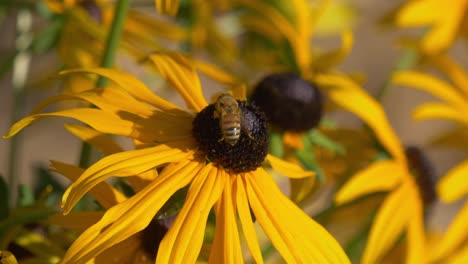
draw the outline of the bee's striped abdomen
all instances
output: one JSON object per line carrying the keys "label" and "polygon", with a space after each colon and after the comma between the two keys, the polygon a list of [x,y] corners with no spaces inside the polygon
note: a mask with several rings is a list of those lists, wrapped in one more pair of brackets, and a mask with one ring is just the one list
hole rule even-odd
{"label": "bee's striped abdomen", "polygon": [[241,126],[239,115],[233,114],[227,114],[222,118],[221,123],[221,124],[224,140],[231,145],[235,145],[239,139],[240,138]]}

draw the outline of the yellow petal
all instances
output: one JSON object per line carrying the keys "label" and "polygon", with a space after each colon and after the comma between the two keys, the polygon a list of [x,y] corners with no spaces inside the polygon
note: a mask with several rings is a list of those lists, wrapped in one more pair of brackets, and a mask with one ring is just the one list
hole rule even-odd
{"label": "yellow petal", "polygon": [[412,88],[418,89],[429,93],[443,100],[457,108],[461,110],[468,109],[468,104],[462,99],[462,95],[453,87],[449,84],[437,78],[427,74],[414,71],[404,71],[395,73],[392,77],[392,80],[395,84],[408,86]]}
{"label": "yellow petal", "polygon": [[65,213],[68,213],[81,198],[84,195],[97,184],[112,176],[121,177],[134,176],[167,163],[178,161],[191,155],[179,149],[185,146],[184,142],[176,142],[178,143],[165,144],[154,147],[144,149],[122,152],[108,156],[95,163],[82,174],[65,192],[62,199],[62,204]]}
{"label": "yellow petal", "polygon": [[315,172],[311,171],[304,170],[301,166],[294,164],[273,156],[274,155],[268,154],[267,159],[270,163],[273,169],[278,172],[290,178],[302,178],[315,176]]}
{"label": "yellow petal", "polygon": [[454,253],[459,246],[465,241],[468,236],[468,202],[466,202],[462,208],[458,213],[450,225],[439,243],[436,243],[430,252],[430,259],[435,262],[439,260],[445,259]]}
{"label": "yellow petal", "polygon": [[0,250],[0,259],[2,264],[18,264],[16,257],[10,252],[5,250]]}
{"label": "yellow petal", "polygon": [[230,74],[219,69],[215,66],[213,65],[200,60],[192,59],[191,59],[193,64],[195,68],[208,77],[220,83],[231,86],[237,85],[242,82],[241,81]]}
{"label": "yellow petal", "polygon": [[142,251],[144,251],[142,241],[141,234],[135,234],[127,239],[107,249],[89,262],[86,264],[97,264],[101,263],[112,264],[131,263],[146,264],[153,264],[155,260],[151,260],[145,253],[142,255],[137,255]]}
{"label": "yellow petal", "polygon": [[200,81],[194,67],[193,63],[188,59],[180,54],[174,52],[172,53],[157,53],[148,57],[155,64],[163,78],[173,86],[183,98],[188,108],[196,112],[199,112],[208,105],[204,98],[201,87]]}
{"label": "yellow petal", "polygon": [[[230,179],[226,176],[221,176],[226,178],[225,184],[221,198],[217,203],[215,212],[216,216],[216,226],[214,238],[209,258],[209,263],[244,263],[242,252],[240,245],[239,233],[237,225],[237,218],[235,212],[235,200],[232,199],[232,191],[233,187]],[[219,174],[226,173],[222,170],[219,170]]]}
{"label": "yellow petal", "polygon": [[336,195],[335,198],[336,203],[340,204],[351,201],[360,196],[371,193],[382,191],[390,191],[403,180],[403,175],[407,172],[398,162],[391,160],[385,160],[374,163],[356,174],[342,187]]}
{"label": "yellow petal", "polygon": [[225,185],[226,177],[226,173],[218,173],[218,169],[214,167],[209,163],[196,175],[190,187],[183,207],[176,217],[175,221],[162,241],[159,248],[156,263],[194,263],[198,257],[202,244],[208,215],[211,209],[220,196]]}
{"label": "yellow petal", "polygon": [[187,185],[201,168],[201,164],[187,160],[179,163],[169,165],[161,174],[158,178],[144,189],[125,201],[107,210],[102,219],[79,236],[71,246],[62,260],[63,263],[85,263],[89,260],[105,250],[130,237],[136,233],[144,229],[154,217],[158,211],[170,197],[177,190]]}
{"label": "yellow petal", "polygon": [[263,257],[258,243],[258,239],[256,234],[254,225],[252,221],[252,217],[249,205],[248,203],[246,191],[241,177],[236,177],[235,189],[237,208],[242,229],[248,247],[255,263],[263,264]]}
{"label": "yellow petal", "polygon": [[468,263],[468,245],[466,245],[458,251],[450,256],[447,261],[448,264],[463,264]]}
{"label": "yellow petal", "polygon": [[338,65],[348,56],[352,49],[354,40],[352,32],[346,31],[341,34],[341,47],[336,50],[322,54],[316,58],[314,58],[314,63],[313,67],[322,70],[328,70]]}
{"label": "yellow petal", "polygon": [[127,73],[113,69],[97,68],[87,68],[83,69],[78,69],[63,71],[59,74],[66,75],[76,73],[94,73],[105,77],[111,80],[119,85],[123,89],[135,98],[141,101],[151,104],[156,107],[162,110],[168,111],[173,110],[180,110],[179,107],[167,101],[156,95],[143,83],[137,79],[133,76]]}
{"label": "yellow petal", "polygon": [[466,126],[458,126],[447,130],[439,134],[435,138],[431,138],[430,146],[440,147],[457,148],[463,150],[468,150],[468,135]]}
{"label": "yellow petal", "polygon": [[430,60],[432,62],[446,75],[450,77],[450,78],[456,86],[457,89],[467,97],[468,97],[468,75],[460,64],[459,64],[446,55],[438,55],[440,56],[431,57]]}
{"label": "yellow petal", "polygon": [[407,246],[406,263],[427,263],[426,243],[424,222],[423,205],[418,188],[412,180],[408,183],[411,185],[411,190],[407,198],[407,202],[412,205],[412,215],[408,225],[407,238]]}
{"label": "yellow petal", "polygon": [[237,99],[244,101],[248,100],[247,99],[247,88],[245,84],[239,84],[241,85],[236,85],[231,88],[232,95]]}
{"label": "yellow petal", "polygon": [[393,157],[403,164],[405,164],[406,160],[403,149],[399,140],[389,123],[382,107],[376,100],[368,95],[368,94],[349,78],[343,75],[319,74],[314,79],[320,86],[325,88],[321,90],[326,93],[333,102],[339,106],[355,114],[363,120],[373,130],[380,142]]}
{"label": "yellow petal", "polygon": [[454,168],[449,171],[439,182],[436,187],[439,196],[442,201],[449,203],[461,199],[464,195],[468,194],[468,184],[467,180],[468,176],[468,160],[465,160]]}
{"label": "yellow petal", "polygon": [[420,120],[420,121],[424,120],[437,119],[445,119],[454,121],[463,124],[468,125],[468,118],[465,111],[461,111],[453,107],[453,106],[442,103],[424,103],[416,108],[412,113],[412,117],[416,120]]}
{"label": "yellow petal", "polygon": [[179,6],[179,0],[155,0],[156,10],[161,14],[169,15],[171,16],[175,16],[177,13]]}
{"label": "yellow petal", "polygon": [[288,132],[286,131],[283,136],[283,141],[285,145],[295,149],[298,150],[302,150],[304,149],[303,140],[302,138],[303,134],[301,133]]}
{"label": "yellow petal", "polygon": [[113,114],[98,109],[82,108],[77,108],[73,109],[50,113],[37,114],[26,117],[15,123],[10,129],[9,133],[3,137],[6,138],[12,137],[25,127],[35,121],[48,117],[64,117],[73,118],[85,123],[97,130],[103,133],[115,134],[119,135],[130,136],[134,133],[134,123],[124,120]]}
{"label": "yellow petal", "polygon": [[125,28],[131,29],[133,32],[137,31],[141,35],[145,35],[152,34],[147,36],[154,41],[154,36],[158,36],[172,40],[177,41],[182,41],[188,39],[188,33],[186,29],[176,24],[156,19],[154,15],[150,13],[135,9],[131,9],[128,13],[128,17],[129,19],[125,21]]}
{"label": "yellow petal", "polygon": [[433,10],[438,10],[441,6],[440,2],[432,0],[427,0],[425,1],[411,1],[404,5],[399,11],[396,16],[396,21],[397,25],[402,26],[421,26],[432,23],[436,19],[437,15]]}
{"label": "yellow petal", "polygon": [[65,124],[65,128],[70,132],[82,140],[88,143],[103,153],[103,154],[108,155],[123,151],[119,144],[118,144],[109,136],[105,134],[101,133],[86,126],[75,124]]}
{"label": "yellow petal", "polygon": [[[106,182],[102,182],[95,185],[89,192],[104,208],[109,208],[117,204],[126,200],[126,197],[119,191]],[[71,165],[52,160],[50,169],[63,175],[73,182],[77,180],[81,174],[85,171],[84,169]]]}
{"label": "yellow petal", "polygon": [[321,226],[314,221],[284,195],[270,176],[261,167],[254,172],[242,175],[250,204],[258,222],[285,261],[289,263],[350,263],[347,257],[336,240]]}
{"label": "yellow petal", "polygon": [[59,226],[68,230],[73,230],[78,232],[82,232],[96,223],[101,219],[105,212],[91,211],[73,211],[68,214],[69,215],[57,214],[48,217],[47,222],[52,225]]}
{"label": "yellow petal", "polygon": [[135,176],[131,176],[126,178],[128,182],[131,186],[134,191],[137,192],[143,189],[144,188],[158,176],[158,173],[156,169],[151,170],[147,171]]}
{"label": "yellow petal", "polygon": [[380,258],[393,246],[410,221],[413,208],[413,204],[408,199],[408,195],[411,194],[411,185],[406,183],[402,185],[388,196],[379,209],[372,225],[367,244],[360,263],[369,264],[379,263]]}

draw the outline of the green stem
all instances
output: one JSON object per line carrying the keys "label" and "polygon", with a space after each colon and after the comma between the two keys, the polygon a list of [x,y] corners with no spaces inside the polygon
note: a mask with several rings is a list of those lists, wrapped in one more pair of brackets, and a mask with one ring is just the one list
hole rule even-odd
{"label": "green stem", "polygon": [[[392,69],[391,72],[392,73],[399,71],[404,70],[410,69],[418,60],[419,58],[418,54],[415,50],[409,49],[404,52],[400,57],[397,62]],[[381,101],[392,85],[391,75],[389,75],[389,76],[384,83],[378,92],[376,96],[377,101]]]}
{"label": "green stem", "polygon": [[[14,59],[13,64],[12,83],[14,104],[11,118],[12,122],[17,121],[23,115],[22,111],[24,104],[24,90],[29,70],[31,58],[29,47],[31,45],[32,35],[31,31],[32,27],[32,16],[30,11],[26,10],[19,10],[17,17],[17,28],[16,49],[17,55]],[[21,135],[17,135],[11,139],[10,143],[9,152],[8,180],[10,195],[10,205],[15,205],[16,187],[18,181],[17,166],[17,162],[21,148]]]}
{"label": "green stem", "polygon": [[[102,59],[101,67],[106,68],[111,68],[114,64],[116,55],[120,40],[123,29],[124,22],[128,11],[129,5],[129,0],[119,0],[117,3],[116,8],[111,27],[111,29],[107,38],[106,45]],[[91,147],[88,143],[84,142],[82,146],[79,163],[80,168],[87,168],[89,165],[91,157]],[[97,80],[96,87],[102,87],[106,86],[108,80],[101,76]]]}

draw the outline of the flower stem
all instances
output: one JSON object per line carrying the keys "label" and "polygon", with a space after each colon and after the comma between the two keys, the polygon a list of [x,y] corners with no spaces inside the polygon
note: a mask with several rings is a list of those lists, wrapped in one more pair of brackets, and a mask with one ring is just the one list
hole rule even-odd
{"label": "flower stem", "polygon": [[[12,78],[13,96],[13,109],[11,118],[12,122],[17,121],[22,115],[22,111],[24,104],[24,90],[29,70],[31,59],[31,54],[29,50],[32,40],[32,35],[31,31],[32,27],[32,16],[30,11],[22,8],[17,15],[17,29],[16,48],[17,54],[14,59],[13,64]],[[8,180],[10,195],[10,205],[15,205],[16,187],[18,179],[17,170],[17,161],[20,154],[22,140],[20,135],[17,136],[12,138],[10,142],[9,153]]]}
{"label": "flower stem", "polygon": [[[106,68],[111,68],[114,63],[121,36],[123,29],[124,22],[126,17],[129,6],[129,0],[118,0],[111,27],[109,34],[107,38],[106,45],[102,59],[101,67]],[[92,146],[85,142],[82,145],[79,163],[80,168],[87,168],[89,165],[91,157],[91,147]],[[108,80],[103,77],[99,77],[96,84],[97,87],[102,87],[106,86]]]}

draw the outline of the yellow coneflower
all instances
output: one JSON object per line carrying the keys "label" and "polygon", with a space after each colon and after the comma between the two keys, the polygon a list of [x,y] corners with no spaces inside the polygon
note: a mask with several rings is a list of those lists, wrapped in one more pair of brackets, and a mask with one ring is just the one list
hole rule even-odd
{"label": "yellow coneflower", "polygon": [[422,51],[426,53],[437,53],[447,49],[455,42],[457,35],[466,34],[466,27],[468,19],[467,13],[468,9],[468,1],[464,0],[454,0],[447,2],[436,0],[409,0],[399,8],[396,13],[394,19],[397,26],[405,28],[414,27],[431,27],[420,41]]}
{"label": "yellow coneflower", "polygon": [[[94,73],[107,77],[119,85],[121,89],[109,87],[104,89],[69,95],[63,95],[48,99],[37,107],[31,115],[16,123],[6,137],[10,137],[35,120],[52,116],[70,117],[82,121],[100,132],[125,136],[139,142],[139,149],[112,154],[97,162],[84,172],[67,190],[63,197],[63,208],[67,214],[84,194],[109,177],[127,177],[162,168],[161,172],[142,189],[131,197],[107,210],[101,220],[86,230],[73,244],[61,262],[84,263],[109,248],[127,239],[145,228],[168,199],[179,189],[189,186],[186,199],[174,222],[160,244],[156,263],[195,263],[201,250],[207,218],[213,207],[216,218],[216,227],[212,249],[209,258],[209,263],[243,263],[243,258],[240,246],[239,228],[243,230],[246,242],[255,262],[264,263],[254,229],[251,212],[286,262],[323,263],[350,263],[339,245],[327,231],[303,212],[282,193],[266,170],[259,166],[266,157],[272,168],[289,177],[300,178],[314,176],[313,172],[305,171],[299,167],[267,154],[268,134],[266,121],[262,113],[255,107],[246,103],[241,89],[234,91],[246,122],[238,142],[232,146],[223,140],[219,120],[214,117],[215,106],[206,102],[192,61],[178,54],[155,54],[150,57],[162,75],[181,95],[191,112],[187,112],[155,95],[142,83],[132,76],[119,71],[97,68],[72,71]],[[39,113],[43,107],[52,102],[72,98],[81,99],[93,104],[98,108],[80,108],[48,113]],[[218,73],[210,68],[209,74]]]}
{"label": "yellow coneflower", "polygon": [[[395,73],[393,80],[395,84],[402,85],[418,89],[429,93],[443,101],[426,103],[416,108],[413,113],[413,118],[419,120],[442,119],[453,121],[460,125],[450,131],[445,135],[450,135],[452,141],[457,141],[451,146],[463,146],[463,137],[455,137],[456,133],[466,134],[468,130],[468,118],[466,114],[468,111],[468,75],[460,65],[445,55],[428,58],[437,68],[450,78],[451,84],[445,81],[426,73],[414,71],[404,71]],[[462,263],[461,258],[466,260],[468,249],[466,243],[466,238],[468,235],[468,230],[465,225],[468,220],[468,201],[460,211],[451,224],[440,242],[434,244],[434,248],[430,251],[429,258],[432,261],[437,261],[443,259],[451,258],[453,262],[447,263]],[[466,180],[468,175],[468,160],[465,160],[447,173],[439,182],[437,186],[438,194],[442,201],[448,203],[458,200],[464,197],[468,194],[468,184]],[[465,247],[457,251],[463,244],[465,242]]]}
{"label": "yellow coneflower", "polygon": [[[360,263],[378,263],[396,242],[404,231],[406,231],[407,250],[406,255],[406,263],[423,263],[425,257],[424,253],[425,243],[423,216],[423,204],[420,191],[410,171],[409,162],[399,141],[388,121],[384,111],[381,105],[352,82],[329,77],[322,82],[329,81],[330,85],[328,94],[338,104],[347,110],[361,117],[374,132],[378,140],[392,158],[378,161],[357,173],[339,190],[335,197],[336,204],[342,204],[369,193],[385,191],[389,192],[387,196],[378,210],[372,224],[369,237]],[[336,82],[341,82],[341,85],[336,85]]]}

